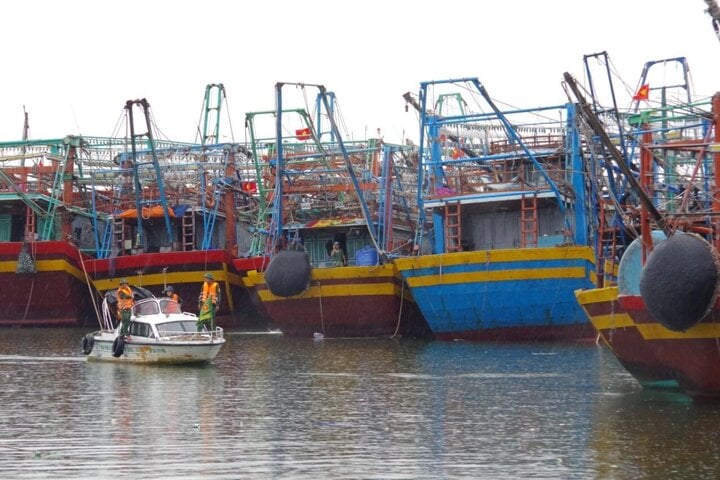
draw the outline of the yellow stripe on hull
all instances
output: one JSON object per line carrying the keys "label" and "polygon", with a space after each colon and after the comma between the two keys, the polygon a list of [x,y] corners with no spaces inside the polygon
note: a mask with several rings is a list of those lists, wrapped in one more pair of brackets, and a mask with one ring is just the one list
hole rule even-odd
{"label": "yellow stripe on hull", "polygon": [[[361,279],[366,278],[398,277],[399,275],[394,265],[390,264],[373,266],[363,266],[324,268],[313,268],[311,271],[311,281],[336,280]],[[249,288],[265,284],[264,277],[264,273],[253,270],[247,272],[246,276],[242,278],[243,284]]]}
{"label": "yellow stripe on hull", "polygon": [[616,285],[611,287],[590,289],[586,290],[576,290],[575,293],[577,299],[581,306],[593,303],[608,302],[616,300],[618,295],[618,289]]}
{"label": "yellow stripe on hull", "polygon": [[282,301],[289,299],[299,299],[339,297],[362,296],[399,296],[401,292],[399,287],[392,283],[382,283],[360,284],[355,283],[353,284],[341,284],[318,286],[312,286],[302,293],[298,295],[290,297],[284,297],[276,296],[266,289],[258,290],[258,296],[263,302]]}
{"label": "yellow stripe on hull", "polygon": [[429,255],[414,257],[404,257],[393,260],[401,270],[413,268],[429,268],[470,264],[480,261],[487,263],[522,261],[532,261],[565,260],[569,258],[582,259],[594,264],[595,260],[592,248],[583,246],[570,246],[566,247],[531,248],[523,249],[501,249]]}
{"label": "yellow stripe on hull", "polygon": [[[162,286],[166,284],[174,284],[197,283],[199,286],[203,281],[203,275],[207,270],[202,271],[188,272],[157,273],[122,277],[118,276],[108,279],[100,279],[92,281],[95,287],[98,291],[103,291],[118,288],[118,283],[120,278],[126,278],[130,284],[143,287],[154,286]],[[242,278],[237,274],[220,270],[209,271],[213,274],[216,281],[226,281],[231,284],[242,287],[243,283]]]}
{"label": "yellow stripe on hull", "polygon": [[[37,272],[59,272],[63,271],[83,282],[85,282],[85,276],[82,271],[65,260],[61,259],[56,259],[54,260],[39,260],[35,262],[35,267]],[[17,261],[4,261],[0,263],[0,273],[15,273],[17,268]]]}
{"label": "yellow stripe on hull", "polygon": [[444,274],[411,277],[407,278],[407,282],[410,287],[424,287],[438,285],[447,285],[463,283],[494,282],[524,280],[545,280],[567,278],[586,278],[586,269],[579,267],[566,267],[564,268],[522,269],[514,270],[489,271],[481,272],[468,272]]}
{"label": "yellow stripe on hull", "polygon": [[[624,312],[619,312],[588,317],[596,330],[611,336],[612,329],[625,328],[636,328],[642,337],[646,340],[665,340],[682,339],[687,340],[720,338],[720,323],[698,323],[684,332],[671,331],[659,323],[645,323],[639,324],[635,323],[630,315]],[[604,288],[574,291],[581,306],[585,307],[597,303],[609,303],[617,300],[618,294],[617,286]]]}

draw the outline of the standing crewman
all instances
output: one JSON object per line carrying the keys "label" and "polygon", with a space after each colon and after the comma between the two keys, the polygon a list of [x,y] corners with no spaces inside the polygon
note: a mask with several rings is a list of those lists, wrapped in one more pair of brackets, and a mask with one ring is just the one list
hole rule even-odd
{"label": "standing crewman", "polygon": [[218,307],[220,300],[220,294],[219,285],[214,279],[213,274],[208,272],[204,275],[204,279],[198,305],[199,313],[197,324],[197,330],[202,332],[203,328],[210,330],[214,329],[215,313]]}
{"label": "standing crewman", "polygon": [[128,334],[129,330],[131,311],[134,304],[133,293],[128,284],[126,279],[122,277],[116,296],[117,296],[118,316],[121,322],[121,326],[120,335],[123,336]]}
{"label": "standing crewman", "polygon": [[164,292],[166,296],[177,303],[181,306],[183,305],[183,301],[181,297],[178,294],[174,293],[174,289],[171,285],[167,286]]}

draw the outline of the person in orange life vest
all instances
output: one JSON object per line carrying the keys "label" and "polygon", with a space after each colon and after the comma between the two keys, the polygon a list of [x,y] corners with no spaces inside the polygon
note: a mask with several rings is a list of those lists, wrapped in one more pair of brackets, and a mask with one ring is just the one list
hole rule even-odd
{"label": "person in orange life vest", "polygon": [[211,273],[204,274],[204,281],[202,288],[198,306],[199,312],[197,323],[197,330],[202,332],[203,328],[210,329],[214,328],[215,313],[218,307],[220,300],[220,292],[219,285],[214,279]]}
{"label": "person in orange life vest", "polygon": [[131,311],[134,304],[133,293],[129,286],[126,279],[122,278],[120,281],[120,285],[117,291],[118,316],[121,321],[121,326],[120,335],[127,335],[129,330]]}
{"label": "person in orange life vest", "polygon": [[183,305],[183,301],[181,297],[180,298],[178,294],[174,293],[174,289],[172,286],[168,285],[165,290],[164,292],[166,296],[177,303],[181,306]]}

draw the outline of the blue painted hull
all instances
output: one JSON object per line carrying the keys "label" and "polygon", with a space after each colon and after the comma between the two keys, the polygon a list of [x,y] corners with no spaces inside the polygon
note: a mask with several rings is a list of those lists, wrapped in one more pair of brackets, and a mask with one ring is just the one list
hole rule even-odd
{"label": "blue painted hull", "polygon": [[464,252],[397,259],[398,268],[406,281],[423,315],[436,338],[446,339],[528,341],[573,340],[590,340],[595,338],[595,332],[574,297],[574,289],[593,287],[594,267],[592,251],[589,247],[551,247],[542,248]]}

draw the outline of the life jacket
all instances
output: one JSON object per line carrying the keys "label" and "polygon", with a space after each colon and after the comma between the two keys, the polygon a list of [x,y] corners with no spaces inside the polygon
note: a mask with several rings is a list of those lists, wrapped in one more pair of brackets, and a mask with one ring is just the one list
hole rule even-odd
{"label": "life jacket", "polygon": [[219,284],[214,281],[212,283],[204,282],[202,287],[201,300],[203,304],[210,298],[211,304],[217,305],[219,298]]}
{"label": "life jacket", "polygon": [[[134,304],[133,293],[129,286],[122,286],[118,288],[117,295],[117,305],[119,311],[132,308]],[[128,297],[130,298],[122,298],[121,293]]]}
{"label": "life jacket", "polygon": [[172,300],[178,303],[180,303],[180,298],[178,294],[173,293],[170,297],[171,299]]}

